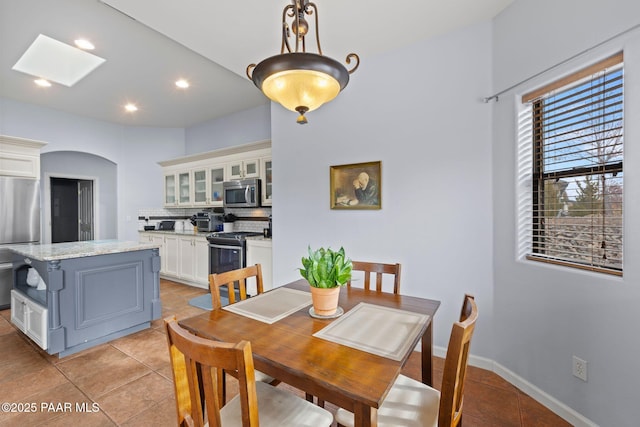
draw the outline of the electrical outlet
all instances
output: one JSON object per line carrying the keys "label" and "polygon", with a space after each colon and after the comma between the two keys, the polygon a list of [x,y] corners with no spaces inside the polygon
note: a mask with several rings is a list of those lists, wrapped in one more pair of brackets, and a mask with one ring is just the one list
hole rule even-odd
{"label": "electrical outlet", "polygon": [[587,361],[579,358],[574,355],[573,360],[572,371],[574,376],[581,379],[586,382],[587,380]]}

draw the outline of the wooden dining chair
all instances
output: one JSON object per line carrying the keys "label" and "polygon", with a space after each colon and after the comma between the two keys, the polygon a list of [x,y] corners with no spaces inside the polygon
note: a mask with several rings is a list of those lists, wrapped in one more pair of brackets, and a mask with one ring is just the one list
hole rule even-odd
{"label": "wooden dining chair", "polygon": [[[255,380],[252,350],[249,342],[227,343],[210,340],[196,336],[179,326],[175,317],[165,319],[165,324],[172,367],[176,400],[178,425],[186,426],[232,427],[236,426],[249,427],[279,427],[288,426],[329,427],[333,422],[332,414],[289,392]],[[218,378],[223,371],[235,372],[239,381],[239,393],[225,405],[221,404]]]}
{"label": "wooden dining chair", "polygon": [[[462,416],[463,394],[468,362],[470,344],[478,314],[477,306],[473,297],[465,294],[460,321],[453,324],[444,366],[441,392],[435,389],[404,375],[399,375],[378,411],[378,427],[454,427],[460,425]],[[335,416],[339,427],[354,426],[354,414],[344,409],[338,409]]]}
{"label": "wooden dining chair", "polygon": [[[229,304],[237,303],[236,294],[236,288],[238,291],[239,300],[244,300],[248,297],[247,288],[247,281],[251,278],[255,278],[258,295],[264,292],[261,265],[256,264],[249,267],[209,275],[209,285],[212,298],[212,307],[214,311],[222,307],[221,294],[221,288],[226,286]],[[259,371],[255,371],[256,381],[268,383],[274,386],[278,385],[281,381]],[[221,384],[223,402],[226,398],[226,382],[224,374],[219,377]],[[234,372],[229,373],[235,377]]]}
{"label": "wooden dining chair", "polygon": [[[352,261],[352,271],[360,271],[364,272],[364,281],[363,288],[370,291],[372,282],[371,279],[375,273],[375,290],[378,292],[382,292],[383,284],[383,278],[385,274],[389,274],[393,275],[393,294],[399,294],[400,288],[401,264],[398,263],[394,264],[376,263],[357,261]],[[351,281],[347,282],[347,286],[351,286]]]}
{"label": "wooden dining chair", "polygon": [[229,304],[233,304],[237,301],[236,296],[236,289],[238,290],[239,300],[243,300],[247,298],[247,280],[251,278],[255,278],[257,290],[257,294],[264,293],[262,272],[260,263],[252,266],[220,273],[209,274],[209,286],[212,299],[212,305],[213,311],[222,307],[220,287],[226,287],[228,296]]}

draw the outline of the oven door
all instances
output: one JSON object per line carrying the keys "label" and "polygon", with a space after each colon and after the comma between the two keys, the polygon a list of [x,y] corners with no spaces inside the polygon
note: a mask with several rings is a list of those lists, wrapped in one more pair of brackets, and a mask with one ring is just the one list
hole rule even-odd
{"label": "oven door", "polygon": [[244,267],[244,248],[241,246],[209,243],[209,274],[226,272]]}

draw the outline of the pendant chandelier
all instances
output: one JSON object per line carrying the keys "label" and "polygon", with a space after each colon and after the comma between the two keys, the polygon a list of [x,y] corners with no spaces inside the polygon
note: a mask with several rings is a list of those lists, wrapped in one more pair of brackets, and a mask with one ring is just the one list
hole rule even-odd
{"label": "pendant chandelier", "polygon": [[[359,66],[359,56],[354,53],[347,54],[346,63],[350,64],[352,59],[356,61],[352,69],[348,70],[339,62],[322,54],[318,32],[318,14],[316,4],[307,0],[292,0],[292,4],[284,6],[282,22],[282,42],[280,54],[267,58],[257,64],[250,64],[246,71],[248,77],[267,97],[288,109],[299,113],[297,124],[307,124],[305,113],[315,110],[323,104],[332,100],[348,83],[349,77]],[[315,15],[315,34],[318,54],[306,52],[305,36],[309,33],[309,25],[304,15]],[[295,49],[292,50],[289,41],[290,36],[295,36]]]}

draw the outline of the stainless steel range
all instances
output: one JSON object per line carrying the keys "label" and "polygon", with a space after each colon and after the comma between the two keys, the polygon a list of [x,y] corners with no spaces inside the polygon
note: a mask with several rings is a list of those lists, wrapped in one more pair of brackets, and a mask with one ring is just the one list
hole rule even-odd
{"label": "stainless steel range", "polygon": [[250,236],[258,236],[262,233],[254,232],[215,232],[207,235],[206,237],[209,242],[209,274],[216,273],[220,273],[246,267],[246,238]]}

